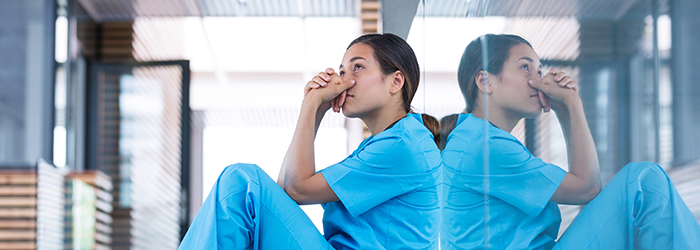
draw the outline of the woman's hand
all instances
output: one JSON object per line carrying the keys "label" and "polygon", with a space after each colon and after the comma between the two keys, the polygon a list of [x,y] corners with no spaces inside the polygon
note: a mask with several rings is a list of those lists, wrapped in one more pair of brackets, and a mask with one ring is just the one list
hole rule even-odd
{"label": "woman's hand", "polygon": [[542,81],[532,81],[527,82],[534,88],[537,89],[540,95],[540,100],[545,111],[548,112],[550,108],[556,111],[562,111],[565,107],[567,101],[577,99],[581,100],[578,96],[578,85],[572,78],[562,71],[557,72],[555,68],[551,68],[549,72],[542,79]]}
{"label": "woman's hand", "polygon": [[[343,82],[339,75],[335,74],[334,70],[331,68],[327,68],[324,72],[320,72],[309,81],[305,87],[304,92],[305,97],[313,90],[324,88],[330,84],[333,85],[341,85]],[[325,111],[332,107],[334,112],[339,113],[340,109],[344,103],[347,91],[346,92],[347,88],[335,96],[330,102],[326,101],[322,102],[321,106],[319,106],[319,110]],[[349,82],[354,86],[354,81]],[[330,87],[333,89],[336,87]],[[347,87],[349,88],[353,86]]]}

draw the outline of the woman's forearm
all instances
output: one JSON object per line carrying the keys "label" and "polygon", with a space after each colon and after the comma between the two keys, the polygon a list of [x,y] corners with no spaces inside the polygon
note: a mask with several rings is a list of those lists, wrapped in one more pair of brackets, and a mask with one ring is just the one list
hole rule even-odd
{"label": "woman's forearm", "polygon": [[320,101],[305,97],[295,131],[281,168],[278,182],[285,190],[297,188],[291,185],[298,185],[315,174],[314,141],[315,135],[323,115],[319,109]]}
{"label": "woman's forearm", "polygon": [[[301,130],[309,128],[306,124],[308,124],[308,115],[304,113],[304,107],[302,107],[302,112],[300,115],[290,147],[284,157],[280,171],[278,176],[277,183],[283,188],[285,188],[285,180],[286,176],[287,168],[292,162],[291,157],[295,154],[302,153],[292,149],[297,141],[297,132],[304,133],[300,130],[299,132],[300,126],[307,126]],[[313,142],[316,135],[320,126],[320,124],[326,112],[326,110],[318,108],[314,118],[313,137],[310,143],[304,145],[311,145],[310,154],[308,154],[312,157],[311,161],[315,163],[315,159],[313,155],[314,150],[313,146]],[[299,135],[302,136],[301,141],[305,140],[304,135]],[[312,165],[314,173],[315,171],[315,165]],[[312,109],[314,105],[310,105]]]}
{"label": "woman's forearm", "polygon": [[565,103],[566,107],[566,111],[557,113],[567,143],[567,147],[569,162],[569,172],[577,178],[578,185],[585,199],[592,199],[600,190],[601,186],[599,168],[597,153],[593,139],[585,117],[582,103],[580,98],[571,98]]}

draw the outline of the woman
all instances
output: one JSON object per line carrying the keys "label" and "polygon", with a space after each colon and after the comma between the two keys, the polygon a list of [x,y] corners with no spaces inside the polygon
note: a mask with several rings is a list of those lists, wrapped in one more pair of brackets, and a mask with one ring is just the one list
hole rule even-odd
{"label": "woman", "polygon": [[[421,115],[410,113],[410,104],[419,84],[419,68],[414,52],[404,40],[392,34],[371,34],[359,37],[350,44],[343,58],[338,75],[331,69],[320,73],[307,83],[298,123],[276,184],[258,166],[246,164],[231,165],[223,171],[182,242],[180,249],[335,249],[437,249],[439,207],[436,188],[441,155],[434,141],[434,134],[423,125]],[[341,110],[345,116],[361,118],[372,133],[352,154],[342,161],[317,172],[314,163],[314,137],[325,112],[332,107],[337,112]],[[323,220],[325,234],[321,235],[297,204],[323,204],[325,210]]]}
{"label": "woman", "polygon": [[[680,197],[664,171],[654,163],[631,163],[624,167],[602,190],[596,150],[584,113],[576,82],[564,73],[553,70],[542,76],[540,60],[528,42],[519,36],[489,34],[476,39],[468,45],[462,57],[458,72],[458,80],[467,105],[466,114],[460,114],[456,125],[448,137],[443,154],[447,198],[444,211],[445,224],[442,234],[443,249],[481,249],[485,246],[497,249],[700,249],[700,226]],[[556,112],[566,139],[569,162],[569,172],[535,157],[514,137],[509,133],[521,118],[538,116],[544,107],[546,112],[550,108]],[[561,218],[557,204],[587,204],[560,239],[555,243]],[[484,168],[484,158],[489,159]]]}

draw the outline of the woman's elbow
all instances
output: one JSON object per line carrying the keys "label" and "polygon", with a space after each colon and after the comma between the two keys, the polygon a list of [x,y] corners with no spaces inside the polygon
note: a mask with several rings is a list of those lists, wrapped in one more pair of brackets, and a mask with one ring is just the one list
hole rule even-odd
{"label": "woman's elbow", "polygon": [[298,204],[301,205],[309,204],[310,203],[308,195],[306,195],[304,191],[303,193],[303,188],[298,186],[299,185],[285,185],[284,190],[288,196]]}
{"label": "woman's elbow", "polygon": [[602,188],[600,181],[596,181],[598,182],[590,183],[589,187],[587,187],[587,191],[583,196],[583,204],[587,204],[588,203],[596,197],[601,192]]}

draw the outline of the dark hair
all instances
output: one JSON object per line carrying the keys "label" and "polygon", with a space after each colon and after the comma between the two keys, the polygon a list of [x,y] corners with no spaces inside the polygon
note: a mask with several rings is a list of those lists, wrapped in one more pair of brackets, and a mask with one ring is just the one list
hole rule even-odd
{"label": "dark hair", "polygon": [[452,131],[456,126],[459,116],[459,114],[450,114],[440,119],[439,125],[439,133],[440,141],[438,142],[438,146],[441,151],[445,148],[447,142],[447,138]]}
{"label": "dark hair", "polygon": [[[480,71],[484,70],[493,75],[500,75],[503,69],[504,64],[510,55],[510,49],[515,45],[523,43],[532,48],[531,44],[523,38],[517,35],[499,34],[487,34],[475,39],[467,46],[461,58],[458,70],[458,82],[467,106],[465,110],[468,113],[472,113],[476,101],[478,90],[475,80]],[[486,42],[486,55],[483,54],[483,42]],[[487,59],[487,66],[483,61],[485,56]]]}
{"label": "dark hair", "polygon": [[[403,106],[406,112],[412,112],[410,105],[419,85],[420,77],[420,69],[417,59],[413,50],[407,42],[402,38],[390,33],[382,34],[366,34],[359,37],[352,41],[347,49],[357,43],[362,43],[371,47],[375,58],[379,63],[381,70],[384,75],[388,75],[398,70],[402,72],[404,76],[404,84],[401,91],[402,94]],[[436,118],[426,114],[421,114],[424,124],[433,134],[437,143],[439,139],[437,135],[439,124]]]}
{"label": "dark hair", "polygon": [[440,125],[436,118],[427,114],[421,114],[424,126],[429,129],[432,134],[434,138],[435,143],[439,146],[443,138],[441,137],[439,132],[440,128]]}

